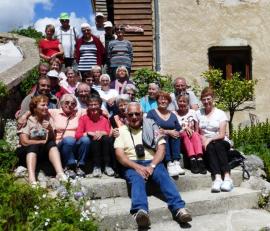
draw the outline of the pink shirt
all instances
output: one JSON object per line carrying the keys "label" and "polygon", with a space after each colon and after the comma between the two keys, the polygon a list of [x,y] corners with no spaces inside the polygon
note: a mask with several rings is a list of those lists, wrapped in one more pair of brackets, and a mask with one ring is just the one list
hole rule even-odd
{"label": "pink shirt", "polygon": [[89,117],[88,115],[83,115],[79,120],[79,124],[75,135],[76,139],[78,139],[82,137],[85,132],[89,132],[102,131],[106,132],[108,136],[110,134],[111,126],[108,119],[106,117],[102,116],[100,116],[100,119],[96,122],[92,121]]}
{"label": "pink shirt", "polygon": [[59,109],[49,109],[49,112],[53,121],[55,126],[56,138],[56,143],[58,143],[65,137],[75,137],[76,130],[78,126],[79,122],[79,118],[86,113],[86,110],[83,109],[78,111],[69,118],[71,119],[68,119],[68,116],[64,113],[62,109],[61,108]]}

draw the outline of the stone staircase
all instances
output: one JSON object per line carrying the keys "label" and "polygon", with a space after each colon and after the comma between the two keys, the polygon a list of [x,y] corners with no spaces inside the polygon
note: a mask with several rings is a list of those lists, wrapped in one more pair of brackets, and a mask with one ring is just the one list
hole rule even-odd
{"label": "stone staircase", "polygon": [[[235,169],[232,173],[235,187],[232,192],[210,193],[211,179],[210,174],[204,175],[195,175],[187,171],[185,175],[175,179],[178,189],[181,189],[181,196],[186,202],[186,206],[191,212],[193,217],[193,221],[183,227],[189,230],[220,230],[224,229],[228,230],[258,230],[263,227],[270,226],[270,214],[265,211],[257,210],[259,193],[261,192],[241,187],[242,179],[242,172]],[[104,176],[100,179],[92,178],[86,178],[81,181],[82,186],[86,188],[87,196],[93,199],[97,206],[106,207],[106,211],[101,222],[101,230],[137,230],[136,224],[133,218],[129,213],[130,206],[131,202],[129,196],[129,190],[124,180]],[[172,220],[172,217],[156,186],[150,184],[147,185],[150,214],[151,224],[152,222],[151,230],[158,231],[180,230],[183,225],[180,225],[176,222]],[[239,229],[239,227],[246,227],[246,229]],[[260,219],[256,219],[257,215]],[[252,225],[248,223],[252,221]],[[256,227],[254,229],[249,228]]]}

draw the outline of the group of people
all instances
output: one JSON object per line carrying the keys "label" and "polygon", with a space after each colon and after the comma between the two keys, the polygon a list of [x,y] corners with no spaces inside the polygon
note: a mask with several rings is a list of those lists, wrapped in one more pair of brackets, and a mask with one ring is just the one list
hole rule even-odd
{"label": "group of people", "polygon": [[[173,82],[174,92],[170,93],[162,91],[157,83],[150,83],[148,87],[148,94],[140,99],[136,97],[138,90],[130,78],[130,74],[132,59],[132,46],[130,42],[124,39],[124,31],[120,28],[116,31],[116,35],[112,34],[112,22],[104,22],[104,16],[98,12],[96,18],[96,36],[92,34],[91,27],[84,22],[81,26],[83,36],[79,38],[74,28],[69,25],[69,15],[63,12],[60,16],[61,28],[56,32],[57,39],[53,38],[55,28],[51,25],[46,26],[46,38],[40,42],[39,46],[41,59],[46,61],[39,65],[39,78],[36,84],[22,102],[21,107],[16,115],[18,119],[18,133],[20,140],[20,157],[26,161],[30,184],[37,185],[36,166],[43,159],[48,159],[52,164],[55,170],[57,179],[66,181],[67,178],[84,177],[88,171],[95,177],[101,177],[103,173],[109,176],[123,176],[131,186],[131,193],[132,205],[130,211],[140,227],[146,227],[150,225],[148,210],[147,195],[145,191],[145,183],[151,180],[158,184],[175,219],[181,222],[188,222],[192,220],[190,213],[185,208],[185,203],[182,199],[171,177],[186,174],[180,160],[184,155],[189,161],[191,172],[195,174],[206,174],[208,168],[214,178],[211,192],[230,191],[234,188],[228,164],[228,152],[230,148],[230,144],[226,134],[227,118],[225,113],[214,106],[214,91],[208,87],[201,92],[201,103],[188,87],[185,78],[177,77]],[[78,65],[78,70],[73,69],[76,61]]]}

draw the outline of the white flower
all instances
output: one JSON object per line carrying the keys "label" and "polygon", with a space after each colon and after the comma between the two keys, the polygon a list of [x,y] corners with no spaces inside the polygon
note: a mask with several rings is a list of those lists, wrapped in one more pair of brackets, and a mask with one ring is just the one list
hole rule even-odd
{"label": "white flower", "polygon": [[46,198],[47,196],[48,195],[44,194],[43,193],[42,198]]}
{"label": "white flower", "polygon": [[44,224],[44,226],[46,226],[50,223],[46,221]]}
{"label": "white flower", "polygon": [[38,207],[40,206],[36,205],[33,207],[37,210],[40,208]]}
{"label": "white flower", "polygon": [[35,215],[38,215],[38,212],[34,212]]}

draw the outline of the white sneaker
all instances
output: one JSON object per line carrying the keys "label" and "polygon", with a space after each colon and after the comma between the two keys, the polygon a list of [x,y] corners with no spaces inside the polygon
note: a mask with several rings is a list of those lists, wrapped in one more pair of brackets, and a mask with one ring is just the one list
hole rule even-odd
{"label": "white sneaker", "polygon": [[184,175],[185,174],[185,170],[181,168],[180,162],[178,161],[174,161],[176,171],[177,171],[179,175]]}
{"label": "white sneaker", "polygon": [[100,168],[98,167],[94,167],[93,172],[93,177],[102,177],[102,173]]}
{"label": "white sneaker", "polygon": [[211,192],[216,193],[220,192],[221,190],[221,186],[223,182],[222,179],[216,179],[213,183],[212,185]]}
{"label": "white sneaker", "polygon": [[222,190],[220,191],[229,192],[233,189],[234,185],[233,187],[233,183],[232,179],[225,179],[221,185],[220,189]]}
{"label": "white sneaker", "polygon": [[59,173],[56,175],[56,179],[61,182],[68,182],[68,176],[64,173]]}
{"label": "white sneaker", "polygon": [[177,170],[174,162],[169,161],[167,164],[167,170],[170,176],[175,176],[179,175],[178,171]]}

